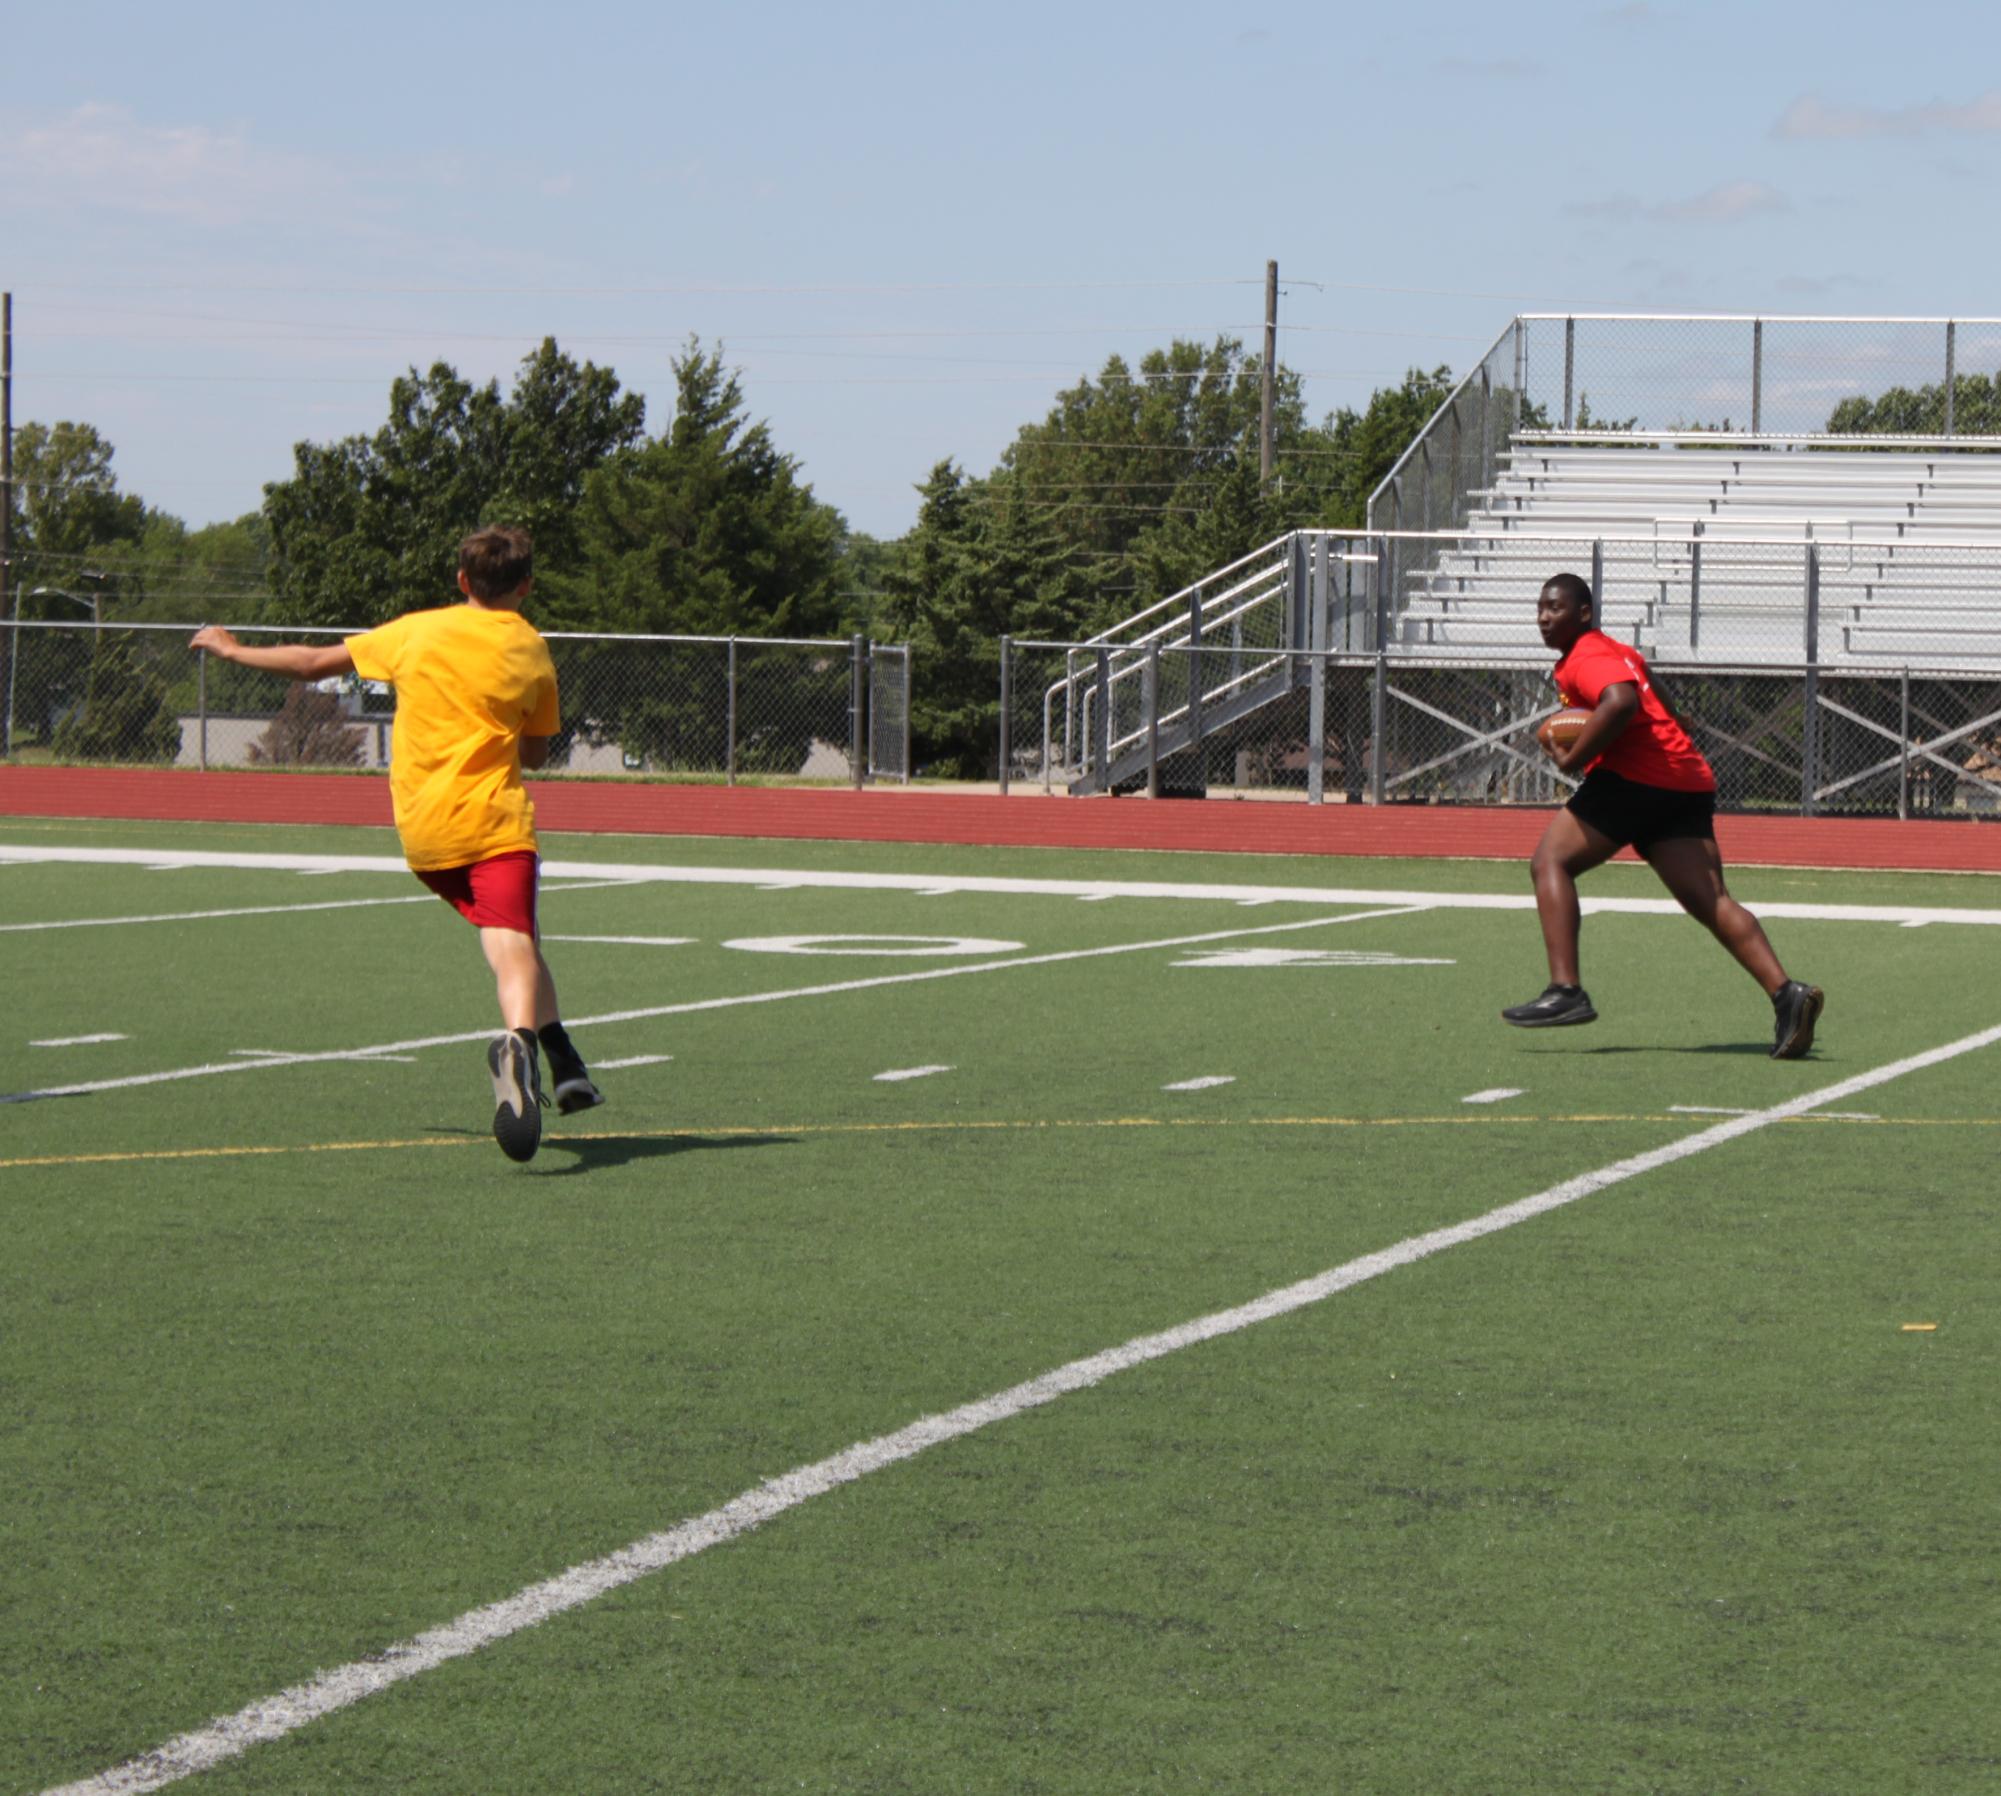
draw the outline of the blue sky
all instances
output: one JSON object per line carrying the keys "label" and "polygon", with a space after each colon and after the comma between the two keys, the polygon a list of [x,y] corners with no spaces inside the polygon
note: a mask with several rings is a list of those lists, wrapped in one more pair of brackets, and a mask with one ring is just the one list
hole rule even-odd
{"label": "blue sky", "polygon": [[84,417],[113,439],[123,487],[198,524],[253,509],[298,442],[374,429],[395,372],[442,357],[471,375],[505,375],[544,333],[617,371],[665,425],[672,353],[691,334],[722,345],[780,445],[856,527],[893,536],[915,518],[914,486],[946,455],[984,473],[1019,426],[1108,355],[1229,330],[1256,344],[1266,258],[1281,264],[1281,357],[1304,373],[1313,412],[1358,405],[1413,364],[1467,366],[1519,308],[2001,314],[2001,248],[1989,200],[2001,175],[2001,13],[1988,6],[1616,3],[1497,5],[1012,5],[525,6],[140,4],[10,8],[0,86],[0,285],[16,294],[16,420]]}

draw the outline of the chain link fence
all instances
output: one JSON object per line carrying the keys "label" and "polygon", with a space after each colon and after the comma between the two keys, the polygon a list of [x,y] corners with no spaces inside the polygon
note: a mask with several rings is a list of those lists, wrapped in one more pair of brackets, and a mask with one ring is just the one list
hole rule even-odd
{"label": "chain link fence", "polygon": [[[557,670],[564,722],[542,777],[644,774],[861,783],[866,778],[908,780],[909,646],[837,640],[551,635],[546,638]],[[5,752],[16,759],[222,767],[380,768],[389,762],[395,697],[388,687],[352,678],[306,686],[186,649],[195,626],[0,621]],[[243,628],[241,637],[336,640],[354,631]]]}
{"label": "chain link fence", "polygon": [[1533,314],[1515,320],[1526,427],[1566,430],[1727,431],[1787,435],[1914,433],[1947,437],[2001,434],[1992,374],[2001,363],[2001,319]]}

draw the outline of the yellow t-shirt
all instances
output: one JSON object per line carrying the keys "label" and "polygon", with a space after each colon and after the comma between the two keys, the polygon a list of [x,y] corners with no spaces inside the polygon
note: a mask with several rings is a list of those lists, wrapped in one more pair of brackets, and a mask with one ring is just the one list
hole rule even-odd
{"label": "yellow t-shirt", "polygon": [[345,642],[361,677],[392,682],[397,696],[390,771],[393,812],[406,857],[414,870],[429,871],[462,866],[508,852],[535,849],[534,812],[521,778],[518,744],[521,735],[552,736],[560,725],[555,671],[542,637],[518,612],[459,605],[411,613]]}

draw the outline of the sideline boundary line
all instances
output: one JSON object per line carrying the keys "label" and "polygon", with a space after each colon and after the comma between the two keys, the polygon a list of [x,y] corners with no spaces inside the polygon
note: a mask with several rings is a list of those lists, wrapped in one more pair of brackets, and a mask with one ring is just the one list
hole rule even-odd
{"label": "sideline boundary line", "polygon": [[1416,1235],[1245,1303],[1122,1343],[941,1414],[928,1416],[748,1489],[720,1506],[347,1665],[323,1672],[93,1777],[46,1790],[43,1796],[139,1796],[204,1771],[439,1665],[459,1659],[752,1530],[813,1498],[1146,1363],[1319,1303],[1354,1286],[1528,1220],[1826,1104],[2001,1042],[2000,1024],[1568,1180],[1458,1224]]}
{"label": "sideline boundary line", "polygon": [[[1105,899],[1118,897],[1306,904],[1405,904],[1437,909],[1533,911],[1533,893],[1483,894],[1301,885],[1257,885],[1163,881],[1046,879],[972,875],[886,874],[827,870],[715,867],[554,859],[543,862],[542,876],[636,885],[665,883],[897,892],[934,895],[965,893]],[[396,857],[178,850],[152,851],[0,843],[0,863],[154,866],[166,865],[243,870],[406,872]],[[1919,927],[1931,924],[2001,925],[2001,908],[1888,905],[1837,905],[1758,900],[1758,915],[1790,921],[1883,922]],[[1672,898],[1583,897],[1583,914],[1682,916]]]}

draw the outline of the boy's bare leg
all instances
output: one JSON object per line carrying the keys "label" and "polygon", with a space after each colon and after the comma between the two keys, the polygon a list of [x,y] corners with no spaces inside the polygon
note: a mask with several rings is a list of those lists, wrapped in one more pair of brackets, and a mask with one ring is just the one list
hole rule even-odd
{"label": "boy's bare leg", "polygon": [[494,974],[503,1024],[507,1028],[536,1030],[558,1019],[555,984],[534,937],[519,931],[495,927],[482,927],[479,932],[483,951]]}
{"label": "boy's bare leg", "polygon": [[1645,856],[1672,895],[1691,916],[1704,925],[1769,995],[1776,995],[1787,983],[1787,976],[1756,916],[1727,893],[1722,862],[1716,842],[1709,838],[1676,838],[1655,843]]}
{"label": "boy's bare leg", "polygon": [[1577,876],[1604,862],[1617,852],[1618,844],[1565,808],[1556,812],[1532,858],[1531,871],[1552,985],[1579,987],[1579,940],[1581,916],[1576,884]]}

